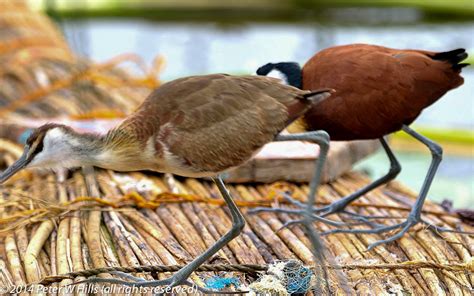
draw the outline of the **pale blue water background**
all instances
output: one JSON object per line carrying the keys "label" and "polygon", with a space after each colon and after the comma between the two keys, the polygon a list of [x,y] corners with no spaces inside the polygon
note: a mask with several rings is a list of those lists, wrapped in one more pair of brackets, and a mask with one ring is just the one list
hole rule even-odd
{"label": "pale blue water background", "polygon": [[[353,43],[369,43],[398,48],[421,48],[429,50],[440,51],[463,47],[474,55],[474,22],[431,24],[417,23],[376,26],[354,26],[333,24],[329,25],[294,23],[241,23],[237,26],[211,23],[151,22],[136,19],[91,19],[85,20],[65,21],[63,25],[66,35],[75,50],[98,61],[104,61],[120,53],[129,52],[137,53],[149,63],[158,53],[166,58],[167,65],[161,77],[166,80],[188,75],[221,72],[242,74],[254,72],[259,66],[268,62],[287,61],[296,61],[302,63],[319,50],[334,45]],[[474,67],[469,67],[464,70],[465,83],[462,87],[450,92],[441,100],[426,110],[415,123],[420,125],[434,127],[450,127],[473,130],[474,126]],[[455,199],[455,206],[474,207],[474,146],[471,157],[446,156],[440,168],[429,197],[439,201],[445,198]],[[419,190],[429,163],[430,158],[429,154],[398,152],[403,168],[402,174],[397,178],[415,190]],[[383,153],[378,153],[356,167],[368,170],[375,177],[385,173],[388,164]]]}

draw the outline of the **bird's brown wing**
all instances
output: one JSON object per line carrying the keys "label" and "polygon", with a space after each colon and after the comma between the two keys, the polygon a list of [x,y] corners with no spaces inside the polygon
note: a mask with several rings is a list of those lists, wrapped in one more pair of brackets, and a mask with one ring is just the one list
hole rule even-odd
{"label": "bird's brown wing", "polygon": [[160,122],[159,129],[155,136],[157,153],[165,149],[180,159],[187,165],[199,171],[218,172],[240,164],[248,159],[260,148],[266,143],[272,141],[277,134],[288,124],[292,117],[299,116],[306,104],[301,96],[307,92],[288,86],[280,84],[277,80],[267,77],[247,76],[231,76],[218,74],[216,75],[196,76],[175,80],[160,87],[145,101],[141,110]]}
{"label": "bird's brown wing", "polygon": [[442,97],[448,91],[462,85],[464,81],[460,73],[460,68],[455,67],[456,63],[447,59],[435,59],[436,55],[441,53],[417,50],[393,50],[392,55],[397,58],[405,74],[409,76],[412,80],[412,84],[410,96],[417,99],[413,102],[420,111],[432,104]]}
{"label": "bird's brown wing", "polygon": [[[411,83],[410,77],[404,75],[398,62],[394,62],[393,58],[378,48],[366,47],[362,45],[353,45],[330,48],[322,51],[309,60],[303,68],[303,89],[317,88],[323,85],[337,89],[336,93],[315,108],[310,109],[305,115],[306,124],[310,130],[322,129],[327,131],[333,140],[348,140],[379,137],[385,134],[387,130],[400,128],[403,121],[404,114],[399,112],[406,104],[400,105],[400,95],[404,96]],[[397,126],[393,126],[394,121]]]}
{"label": "bird's brown wing", "polygon": [[329,99],[308,111],[305,116],[305,122],[310,130],[322,129],[327,131],[333,140],[347,140],[377,138],[400,129],[402,125],[411,123],[420,113],[424,109],[438,99],[446,92],[462,83],[462,78],[451,70],[451,66],[443,62],[433,60],[428,52],[409,50],[397,50],[378,46],[359,44],[354,45],[334,47],[322,51],[309,60],[303,68],[303,89],[314,89],[322,86],[337,89],[336,93]]}

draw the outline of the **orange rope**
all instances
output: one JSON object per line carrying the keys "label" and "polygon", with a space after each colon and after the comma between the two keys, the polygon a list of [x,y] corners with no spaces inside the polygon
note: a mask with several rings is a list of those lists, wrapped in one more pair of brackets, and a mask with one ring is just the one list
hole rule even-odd
{"label": "orange rope", "polygon": [[[124,206],[123,201],[132,201],[137,207],[154,209],[163,203],[201,202],[216,205],[223,205],[225,204],[224,200],[189,194],[178,194],[166,192],[158,194],[150,199],[148,199],[136,192],[129,192],[116,202],[111,202],[100,198],[82,197],[70,202],[70,204],[82,201],[93,201],[103,205],[118,208]],[[259,200],[248,201],[244,200],[235,200],[236,205],[242,207],[248,207],[271,206],[275,203],[289,204],[289,202],[283,198],[281,196],[276,189],[281,188],[287,188],[288,185],[284,183],[275,183],[269,191],[267,198],[263,198]],[[390,206],[377,204],[351,203],[351,206],[358,207],[369,207],[407,211],[412,210],[408,207]],[[429,214],[437,216],[451,216],[449,217],[459,218],[457,214],[450,213],[446,212],[423,210],[423,214]],[[318,205],[326,205],[331,204],[328,202],[317,202]]]}
{"label": "orange rope", "polygon": [[[178,194],[166,192],[158,194],[148,199],[137,192],[130,192],[115,200],[108,200],[103,198],[86,196],[81,196],[71,201],[57,205],[49,205],[41,207],[35,209],[21,210],[10,216],[0,218],[0,223],[5,225],[23,221],[27,218],[29,220],[36,220],[49,214],[57,214],[64,213],[71,210],[78,210],[77,206],[72,208],[70,206],[83,202],[92,202],[96,205],[90,204],[86,206],[93,206],[100,205],[117,209],[129,206],[135,206],[139,208],[143,208],[156,209],[160,204],[167,203],[200,202],[216,205],[224,205],[224,200],[196,195],[190,194]],[[284,200],[278,192],[279,187],[284,189],[289,186],[285,183],[275,183],[270,189],[267,195],[269,197],[254,201],[236,200],[237,206],[244,207],[270,206],[275,202],[288,204],[288,201]],[[388,208],[406,211],[411,210],[408,208],[371,204],[351,204],[351,206]],[[423,213],[441,216],[451,216],[456,217],[458,216],[445,212],[423,211]],[[12,203],[11,208],[16,206]],[[80,205],[81,209],[86,208]],[[329,204],[327,203],[319,203],[322,204]]]}

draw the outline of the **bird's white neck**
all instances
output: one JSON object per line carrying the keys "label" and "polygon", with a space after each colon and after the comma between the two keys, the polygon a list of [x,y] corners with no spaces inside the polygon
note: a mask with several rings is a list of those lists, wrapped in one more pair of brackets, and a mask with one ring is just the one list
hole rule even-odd
{"label": "bird's white neck", "polygon": [[94,166],[97,164],[98,156],[102,153],[103,147],[103,141],[100,136],[66,132],[59,128],[49,130],[43,141],[43,149],[34,158],[29,165],[29,167],[51,168],[52,169],[77,167],[86,166]]}
{"label": "bird's white neck", "polygon": [[134,171],[138,170],[149,169],[153,167],[153,150],[148,149],[148,145],[144,148],[131,136],[119,130],[112,130],[106,135],[82,134],[71,130],[67,130],[60,128],[55,128],[48,131],[43,140],[43,149],[33,159],[29,165],[31,167],[54,169],[69,168],[91,166],[119,171]]}

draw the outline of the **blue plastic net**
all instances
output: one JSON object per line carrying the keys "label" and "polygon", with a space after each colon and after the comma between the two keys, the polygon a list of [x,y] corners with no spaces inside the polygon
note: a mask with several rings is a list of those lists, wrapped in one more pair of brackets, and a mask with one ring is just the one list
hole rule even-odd
{"label": "blue plastic net", "polygon": [[283,270],[286,280],[286,287],[287,291],[290,295],[297,294],[305,294],[308,290],[310,286],[313,273],[310,269],[304,266],[298,261],[291,260],[286,263]]}
{"label": "blue plastic net", "polygon": [[240,283],[238,278],[236,277],[232,277],[228,278],[224,277],[215,276],[211,278],[210,278],[205,281],[206,287],[206,288],[216,290],[221,290],[232,285],[236,286],[234,287],[239,287]]}

